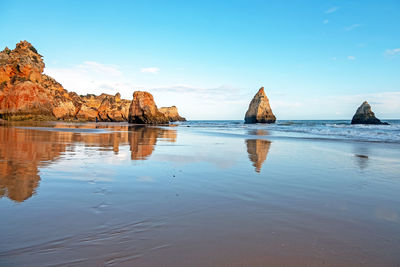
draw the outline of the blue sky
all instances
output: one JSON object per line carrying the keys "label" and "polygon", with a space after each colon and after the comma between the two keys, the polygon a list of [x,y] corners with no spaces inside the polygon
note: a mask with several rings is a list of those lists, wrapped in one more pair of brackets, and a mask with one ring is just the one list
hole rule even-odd
{"label": "blue sky", "polygon": [[154,94],[158,106],[177,105],[182,114],[190,119],[242,119],[251,99],[260,87],[264,86],[274,112],[278,119],[350,119],[358,106],[365,100],[369,101],[378,117],[400,119],[400,1],[395,1],[72,1],[1,1],[0,46],[13,48],[21,39],[30,41],[44,57],[46,65],[45,72],[58,80],[68,90],[80,93],[121,93],[123,97],[130,99],[134,90],[146,90]]}

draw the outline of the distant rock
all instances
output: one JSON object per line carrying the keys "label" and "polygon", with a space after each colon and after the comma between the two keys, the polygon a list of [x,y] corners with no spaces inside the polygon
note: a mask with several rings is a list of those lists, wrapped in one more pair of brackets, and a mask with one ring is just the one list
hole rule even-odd
{"label": "distant rock", "polygon": [[153,97],[150,93],[142,91],[135,91],[133,95],[133,99],[130,106],[128,119],[129,123],[142,124],[169,124],[169,119],[164,114],[159,111],[154,101]]}
{"label": "distant rock", "polygon": [[160,112],[164,114],[168,118],[170,122],[182,121],[186,121],[186,119],[185,118],[180,116],[178,112],[178,110],[176,106],[172,106],[170,107],[163,107],[159,109]]}
{"label": "distant rock", "polygon": [[257,93],[253,98],[245,115],[245,123],[273,123],[277,120],[273,113],[269,104],[269,101],[264,91],[264,87],[261,87]]}
{"label": "distant rock", "polygon": [[387,125],[389,124],[385,122],[381,122],[378,118],[376,118],[374,113],[371,108],[371,107],[367,101],[364,101],[360,107],[357,110],[355,114],[352,119],[351,124],[370,124],[383,125]]}

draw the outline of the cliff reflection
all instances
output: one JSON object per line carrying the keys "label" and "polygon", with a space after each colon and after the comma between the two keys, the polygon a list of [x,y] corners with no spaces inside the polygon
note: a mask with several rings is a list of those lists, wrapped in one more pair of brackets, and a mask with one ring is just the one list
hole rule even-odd
{"label": "cliff reflection", "polygon": [[163,139],[170,142],[175,142],[177,135],[176,130],[161,128],[138,126],[117,125],[79,124],[68,124],[62,123],[54,125],[50,128],[22,128],[6,127],[0,126],[0,197],[7,197],[12,200],[17,202],[21,202],[29,198],[35,193],[40,181],[39,169],[60,159],[61,155],[77,146],[94,147],[100,150],[112,151],[118,155],[120,146],[129,144],[132,160],[143,160],[148,158],[152,153],[158,139]]}
{"label": "cliff reflection", "polygon": [[177,135],[175,130],[168,130],[161,128],[157,128],[141,126],[129,126],[129,140],[131,155],[131,160],[142,160],[148,158],[152,154],[153,150],[158,138],[161,138],[171,142],[176,142],[176,135]]}
{"label": "cliff reflection", "polygon": [[246,142],[248,155],[250,160],[253,162],[253,166],[255,167],[255,171],[259,173],[263,164],[267,157],[271,143],[270,141],[261,139],[247,139]]}

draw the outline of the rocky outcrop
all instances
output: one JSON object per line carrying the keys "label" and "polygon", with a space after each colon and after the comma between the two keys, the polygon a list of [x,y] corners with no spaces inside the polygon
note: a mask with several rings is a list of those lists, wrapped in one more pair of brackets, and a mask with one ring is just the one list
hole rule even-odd
{"label": "rocky outcrop", "polygon": [[351,124],[374,124],[381,125],[379,124],[387,125],[389,124],[385,122],[381,122],[378,118],[376,118],[374,113],[371,108],[371,107],[367,101],[364,101],[360,107],[357,110],[355,114],[352,119]]}
{"label": "rocky outcrop", "polygon": [[113,95],[105,94],[80,96],[73,92],[69,92],[63,88],[63,86],[52,78],[44,74],[43,71],[45,66],[42,57],[30,43],[26,41],[20,41],[13,50],[6,48],[0,53],[0,119],[17,120],[33,119],[34,120],[54,120],[58,119],[65,120],[96,121],[94,120],[115,122],[128,121],[129,109],[131,104],[130,100],[121,99],[120,93]]}
{"label": "rocky outcrop", "polygon": [[75,117],[82,120],[95,121],[96,117],[100,121],[117,122],[128,121],[129,108],[131,101],[122,99],[119,93],[115,94],[117,95],[102,94],[98,96],[91,94],[85,96],[81,96],[81,100],[82,104],[77,113]]}
{"label": "rocky outcrop", "polygon": [[170,122],[182,121],[186,121],[186,119],[185,118],[180,116],[178,112],[178,110],[176,106],[173,106],[169,107],[162,107],[158,110],[162,113],[167,117]]}
{"label": "rocky outcrop", "polygon": [[75,99],[73,94],[67,92],[62,86],[49,76],[43,74],[44,64],[42,57],[31,44],[25,41],[20,41],[13,50],[6,48],[0,53],[0,116],[4,118],[15,117],[29,117],[42,116],[48,118],[53,117],[59,119],[72,118],[76,111]]}
{"label": "rocky outcrop", "polygon": [[274,123],[276,120],[276,118],[272,112],[271,108],[269,104],[269,101],[264,91],[264,87],[261,87],[257,93],[253,98],[245,115],[245,123]]}
{"label": "rocky outcrop", "polygon": [[37,120],[70,120],[120,122],[129,120],[130,109],[131,103],[134,103],[133,112],[130,120],[135,123],[148,123],[153,124],[168,123],[168,121],[185,120],[184,118],[180,117],[175,106],[165,109],[166,116],[158,110],[150,93],[142,92],[138,92],[137,99],[133,101],[122,99],[119,93],[115,95],[103,94],[98,96],[91,94],[84,96],[80,96],[73,92],[69,92],[63,88],[63,86],[52,78],[42,73],[45,65],[41,56],[33,46],[27,41],[22,41],[17,44],[15,49],[11,50],[6,47],[0,54],[0,119],[15,120],[24,120],[28,119]]}
{"label": "rocky outcrop", "polygon": [[133,99],[130,106],[128,119],[129,123],[142,124],[168,124],[169,122],[168,118],[162,113],[158,110],[153,97],[150,93],[142,91],[135,91],[133,95]]}

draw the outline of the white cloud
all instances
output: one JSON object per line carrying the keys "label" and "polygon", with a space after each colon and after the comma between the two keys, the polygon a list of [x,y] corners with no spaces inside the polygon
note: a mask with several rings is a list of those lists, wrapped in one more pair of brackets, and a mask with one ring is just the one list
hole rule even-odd
{"label": "white cloud", "polygon": [[348,56],[347,58],[350,60],[355,60],[357,58],[354,56]]}
{"label": "white cloud", "polygon": [[123,97],[131,97],[133,89],[133,85],[130,81],[125,79],[123,73],[120,71],[118,66],[99,63],[100,62],[87,61],[80,64],[66,68],[45,68],[45,73],[54,78],[63,85],[63,87],[69,91],[73,91],[79,94],[83,94],[92,93],[97,95],[102,93],[115,94],[119,91]]}
{"label": "white cloud", "polygon": [[353,24],[353,25],[346,27],[345,26],[345,31],[351,31],[361,26],[360,24]]}
{"label": "white cloud", "polygon": [[388,56],[395,56],[400,55],[400,48],[397,48],[393,49],[388,49],[385,51],[385,55]]}
{"label": "white cloud", "polygon": [[78,68],[80,68],[84,70],[93,71],[101,74],[106,73],[113,76],[120,76],[123,74],[122,73],[118,68],[117,66],[113,65],[107,65],[92,61],[86,61],[82,64],[78,65]]}
{"label": "white cloud", "polygon": [[330,59],[336,61],[338,59],[335,57],[333,57]]}
{"label": "white cloud", "polygon": [[325,11],[326,14],[328,14],[336,12],[339,8],[340,7],[332,7]]}
{"label": "white cloud", "polygon": [[328,18],[327,20],[326,18],[324,21],[323,19],[323,24],[328,24],[329,22]]}
{"label": "white cloud", "polygon": [[157,67],[148,67],[144,68],[141,68],[141,72],[144,73],[151,73],[156,74],[161,70]]}

